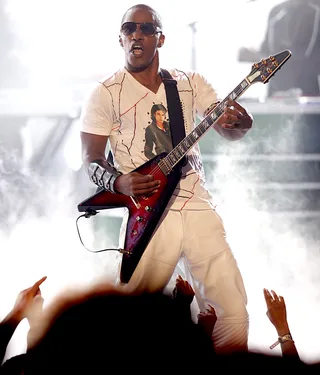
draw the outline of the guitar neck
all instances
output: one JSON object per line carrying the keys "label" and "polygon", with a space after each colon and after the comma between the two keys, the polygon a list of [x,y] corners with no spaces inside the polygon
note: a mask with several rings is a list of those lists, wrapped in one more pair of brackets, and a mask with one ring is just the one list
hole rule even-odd
{"label": "guitar neck", "polygon": [[161,169],[165,175],[169,174],[178,163],[203,136],[211,127],[223,114],[226,103],[230,100],[235,100],[241,96],[252,84],[248,79],[247,76],[243,81],[204,118],[191,133],[182,140],[165,158],[160,161],[159,165]]}

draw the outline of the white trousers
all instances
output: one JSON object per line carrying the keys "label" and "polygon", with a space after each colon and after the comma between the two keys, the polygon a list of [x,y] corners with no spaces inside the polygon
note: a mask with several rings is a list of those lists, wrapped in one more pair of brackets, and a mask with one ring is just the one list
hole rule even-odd
{"label": "white trousers", "polygon": [[168,283],[180,259],[184,256],[186,266],[191,275],[194,287],[199,291],[203,303],[198,306],[210,304],[215,308],[218,318],[213,333],[213,342],[217,352],[229,352],[235,350],[247,350],[248,328],[247,298],[241,274],[226,238],[225,230],[220,216],[212,209],[206,210],[167,210],[164,214],[135,271],[126,287],[130,290],[141,291],[156,291],[164,289]]}

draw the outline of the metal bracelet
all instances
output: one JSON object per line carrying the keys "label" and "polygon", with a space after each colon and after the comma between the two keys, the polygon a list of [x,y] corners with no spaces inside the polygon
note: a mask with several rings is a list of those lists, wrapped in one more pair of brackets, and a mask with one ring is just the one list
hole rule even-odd
{"label": "metal bracelet", "polygon": [[[98,161],[92,161],[89,166],[88,171],[89,176],[90,180],[100,187],[104,189],[113,193],[116,193],[114,189],[114,183],[117,177],[123,174],[120,172],[113,166],[109,162]],[[102,166],[102,162],[106,167]]]}

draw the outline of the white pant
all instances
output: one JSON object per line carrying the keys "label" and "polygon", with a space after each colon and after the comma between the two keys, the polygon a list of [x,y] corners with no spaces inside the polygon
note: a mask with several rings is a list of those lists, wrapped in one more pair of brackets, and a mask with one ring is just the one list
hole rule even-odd
{"label": "white pant", "polygon": [[248,330],[248,314],[246,309],[247,297],[239,269],[226,239],[224,227],[220,217],[214,210],[166,210],[153,236],[127,286],[130,290],[147,291],[153,291],[162,290],[168,283],[181,257],[185,257],[187,268],[191,274],[194,285],[200,293],[204,303],[209,303],[215,308],[218,318],[213,333],[213,339],[217,352],[226,352],[235,347],[242,350],[247,350]]}

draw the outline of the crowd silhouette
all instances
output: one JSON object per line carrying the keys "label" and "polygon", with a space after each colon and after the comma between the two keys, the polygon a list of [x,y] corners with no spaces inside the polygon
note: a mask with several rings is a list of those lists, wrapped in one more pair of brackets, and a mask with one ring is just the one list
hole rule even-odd
{"label": "crowd silhouette", "polygon": [[1,362],[4,357],[6,347],[17,327],[23,319],[27,318],[30,326],[27,336],[27,352],[8,358],[1,366],[1,374],[103,374],[116,368],[119,373],[130,371],[149,372],[153,370],[179,373],[183,371],[208,371],[214,366],[222,366],[227,370],[242,370],[255,372],[262,369],[282,371],[288,369],[301,373],[311,373],[319,369],[320,364],[305,364],[299,357],[289,326],[284,298],[267,289],[263,290],[266,306],[266,314],[275,328],[278,336],[277,344],[281,345],[282,356],[266,353],[262,354],[234,348],[233,352],[225,354],[217,354],[212,343],[212,332],[217,319],[214,307],[210,305],[198,313],[196,320],[192,319],[190,307],[195,295],[192,286],[179,275],[171,295],[168,291],[153,293],[133,293],[101,279],[85,287],[74,287],[63,290],[44,307],[40,287],[47,277],[42,278],[32,286],[20,292],[12,309],[0,324]]}

